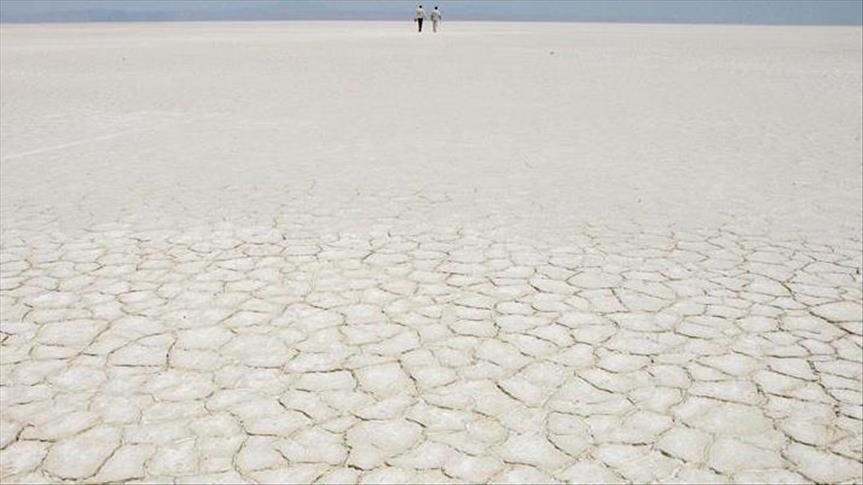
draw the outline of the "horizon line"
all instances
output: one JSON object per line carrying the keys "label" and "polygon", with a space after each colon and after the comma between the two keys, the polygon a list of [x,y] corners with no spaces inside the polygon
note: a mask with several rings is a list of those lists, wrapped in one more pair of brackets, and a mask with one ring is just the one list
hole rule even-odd
{"label": "horizon line", "polygon": [[[479,19],[464,18],[452,20],[446,20],[447,23],[458,22],[513,23],[585,24],[664,25],[707,25],[779,27],[783,26],[816,27],[852,27],[863,28],[863,23],[827,23],[805,22],[743,22],[701,21],[678,21],[670,20],[654,21],[650,20],[638,21],[612,20],[603,19],[587,20],[505,19]],[[298,23],[302,22],[353,23],[384,22],[400,23],[405,22],[412,24],[413,20],[383,19],[322,19],[311,18],[307,19],[136,19],[132,20],[96,19],[74,21],[60,20],[41,20],[37,21],[23,20],[0,20],[0,25],[57,25],[110,24],[207,23],[263,23],[267,22]]]}

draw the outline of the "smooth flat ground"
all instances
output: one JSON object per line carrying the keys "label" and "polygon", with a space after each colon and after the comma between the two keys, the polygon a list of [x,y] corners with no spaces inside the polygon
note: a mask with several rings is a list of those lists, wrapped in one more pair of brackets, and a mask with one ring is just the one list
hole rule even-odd
{"label": "smooth flat ground", "polygon": [[443,33],[417,35],[407,23],[251,23],[2,25],[0,38],[0,481],[283,482],[858,482],[863,480],[861,263],[863,216],[861,28],[444,23]]}

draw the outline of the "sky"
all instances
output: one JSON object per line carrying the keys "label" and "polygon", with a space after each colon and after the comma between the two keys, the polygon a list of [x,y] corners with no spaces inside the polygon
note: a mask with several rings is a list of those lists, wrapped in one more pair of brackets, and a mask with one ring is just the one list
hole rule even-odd
{"label": "sky", "polygon": [[[802,24],[863,25],[863,0],[540,0],[445,0],[425,1],[426,10],[438,4],[447,20],[566,21],[601,22],[718,23],[747,24]],[[410,19],[417,2],[410,0],[162,0],[0,0],[0,22],[56,22],[135,21],[272,20],[400,20]]]}

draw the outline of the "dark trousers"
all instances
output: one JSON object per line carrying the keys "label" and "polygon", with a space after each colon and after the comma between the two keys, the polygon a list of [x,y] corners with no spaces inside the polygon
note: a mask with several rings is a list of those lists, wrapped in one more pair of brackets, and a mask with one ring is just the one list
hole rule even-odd
{"label": "dark trousers", "polygon": [[417,19],[418,29],[419,32],[423,31],[422,30],[423,23],[423,19],[422,18],[418,18],[420,19]]}

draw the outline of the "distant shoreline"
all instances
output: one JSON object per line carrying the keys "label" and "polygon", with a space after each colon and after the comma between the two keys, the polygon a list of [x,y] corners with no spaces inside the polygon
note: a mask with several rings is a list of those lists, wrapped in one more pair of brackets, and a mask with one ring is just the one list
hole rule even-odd
{"label": "distant shoreline", "polygon": [[[649,21],[632,22],[628,21],[598,20],[501,20],[479,19],[446,20],[447,23],[477,23],[500,24],[516,24],[520,23],[537,24],[620,25],[631,25],[720,26],[784,27],[826,27],[863,28],[863,24],[849,23],[761,23],[735,22]],[[105,20],[57,21],[53,20],[33,21],[8,21],[0,20],[0,25],[76,25],[99,24],[140,24],[227,23],[322,23],[330,24],[341,23],[413,23],[410,19],[401,20],[385,19],[170,19],[168,20]]]}

